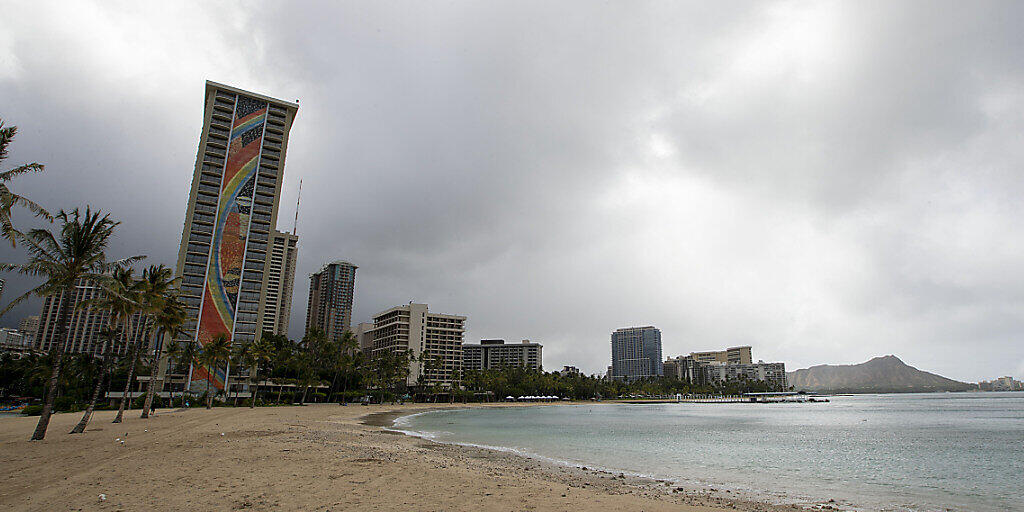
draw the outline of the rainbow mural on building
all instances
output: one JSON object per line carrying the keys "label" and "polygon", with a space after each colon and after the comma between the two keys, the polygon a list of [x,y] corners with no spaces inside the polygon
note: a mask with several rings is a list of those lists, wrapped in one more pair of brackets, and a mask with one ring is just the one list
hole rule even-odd
{"label": "rainbow mural on building", "polygon": [[[249,227],[249,221],[255,190],[256,175],[262,144],[268,106],[266,102],[239,95],[236,102],[223,174],[204,292],[197,333],[197,342],[203,347],[221,332],[233,339],[235,311],[237,306]],[[210,372],[208,368],[198,365],[193,367],[189,389],[200,393],[205,392]],[[212,377],[212,384],[218,390],[224,390],[225,368],[218,368]]]}

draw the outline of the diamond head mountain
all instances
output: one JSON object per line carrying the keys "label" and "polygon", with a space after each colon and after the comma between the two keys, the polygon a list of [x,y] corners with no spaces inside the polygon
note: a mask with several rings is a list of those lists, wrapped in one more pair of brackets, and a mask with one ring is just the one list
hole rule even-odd
{"label": "diamond head mountain", "polygon": [[965,391],[976,388],[974,385],[950,379],[912,367],[893,355],[887,355],[883,357],[876,357],[863,363],[854,365],[819,365],[786,373],[788,382],[796,390],[839,393],[897,393],[955,391]]}

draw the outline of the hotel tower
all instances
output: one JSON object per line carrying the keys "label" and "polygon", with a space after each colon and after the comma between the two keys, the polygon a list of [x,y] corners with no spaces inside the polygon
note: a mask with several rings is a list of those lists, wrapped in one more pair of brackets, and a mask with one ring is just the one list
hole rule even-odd
{"label": "hotel tower", "polygon": [[316,328],[321,331],[331,340],[340,340],[344,332],[351,329],[354,286],[357,266],[346,261],[335,261],[326,264],[317,272],[310,275],[310,284],[307,307],[306,332]]}
{"label": "hotel tower", "polygon": [[[188,319],[183,334],[174,338],[173,342],[206,344],[219,335],[226,335],[235,344],[254,341],[266,330],[283,333],[290,308],[295,252],[297,236],[275,231],[289,133],[298,108],[297,104],[206,81],[203,125],[177,262],[182,300],[187,304]],[[195,366],[170,377],[171,387],[204,392],[209,371],[206,367]],[[212,378],[215,388],[223,389],[227,374],[224,368],[217,368]]]}

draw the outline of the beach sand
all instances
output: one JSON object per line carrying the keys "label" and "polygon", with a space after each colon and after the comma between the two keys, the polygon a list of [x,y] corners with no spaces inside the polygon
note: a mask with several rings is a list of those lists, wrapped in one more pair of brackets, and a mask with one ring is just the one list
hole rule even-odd
{"label": "beach sand", "polygon": [[125,424],[110,424],[114,412],[98,411],[85,434],[67,435],[81,413],[54,415],[45,441],[27,442],[38,418],[0,416],[0,510],[256,510],[292,510],[315,511],[370,510],[427,511],[596,510],[706,512],[729,510],[772,511],[796,508],[730,499],[723,491],[691,491],[660,482],[562,466],[490,450],[439,444],[384,429],[394,417],[440,406],[422,404],[357,406],[322,404],[300,407],[234,408],[162,410],[152,419],[138,419],[138,411],[129,411]]}

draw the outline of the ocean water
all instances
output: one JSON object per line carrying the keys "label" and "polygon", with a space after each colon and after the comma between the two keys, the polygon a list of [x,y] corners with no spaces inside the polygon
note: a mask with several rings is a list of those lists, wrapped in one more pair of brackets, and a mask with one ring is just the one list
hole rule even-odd
{"label": "ocean water", "polygon": [[544,407],[471,409],[432,412],[399,418],[396,428],[438,441],[491,447],[566,463],[672,480],[688,486],[735,490],[784,503],[811,503],[834,499],[845,507],[862,510],[1024,512],[1024,392],[833,396],[830,403],[780,404],[680,404],[633,405],[601,403]]}

